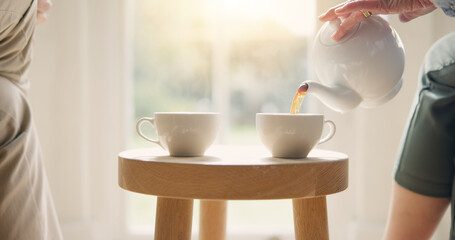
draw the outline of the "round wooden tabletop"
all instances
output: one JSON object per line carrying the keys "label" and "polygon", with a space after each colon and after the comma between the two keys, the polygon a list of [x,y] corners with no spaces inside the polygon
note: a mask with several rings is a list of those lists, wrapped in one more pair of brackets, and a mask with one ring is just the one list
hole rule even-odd
{"label": "round wooden tabletop", "polygon": [[304,159],[293,159],[273,158],[269,152],[262,146],[233,146],[215,145],[208,150],[205,156],[199,157],[171,157],[163,150],[159,148],[136,149],[121,152],[118,159],[119,169],[119,185],[124,189],[135,192],[165,197],[179,198],[222,200],[284,199],[323,196],[343,191],[348,185],[348,156],[338,152],[315,149]]}

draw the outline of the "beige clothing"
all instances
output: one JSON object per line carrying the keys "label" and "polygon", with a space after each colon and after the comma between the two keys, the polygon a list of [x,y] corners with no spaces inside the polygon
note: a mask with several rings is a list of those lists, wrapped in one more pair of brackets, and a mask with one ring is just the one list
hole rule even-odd
{"label": "beige clothing", "polygon": [[0,76],[12,81],[25,91],[28,89],[28,83],[27,74],[31,60],[32,49],[32,40],[36,23],[37,0],[0,0]]}
{"label": "beige clothing", "polygon": [[50,193],[41,155],[39,143],[32,117],[31,110],[26,94],[28,87],[27,73],[31,61],[32,41],[35,26],[37,6],[37,0],[0,0],[0,239],[5,240],[45,240],[62,239],[61,233]]}

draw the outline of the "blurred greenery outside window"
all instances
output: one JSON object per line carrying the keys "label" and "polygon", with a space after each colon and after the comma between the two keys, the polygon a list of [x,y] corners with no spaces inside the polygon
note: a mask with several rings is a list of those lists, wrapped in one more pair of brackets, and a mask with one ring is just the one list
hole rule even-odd
{"label": "blurred greenery outside window", "polygon": [[[134,19],[134,98],[135,120],[145,116],[153,116],[153,112],[180,111],[210,111],[221,112],[225,119],[218,142],[224,144],[259,144],[255,129],[255,113],[260,112],[289,112],[292,99],[300,83],[309,77],[308,66],[308,45],[312,40],[316,22],[315,4],[313,0],[136,0]],[[252,230],[277,229],[276,236],[279,231],[293,231],[292,212],[292,204],[284,200],[279,201],[228,201],[228,233],[233,229],[240,232],[246,229]],[[128,197],[128,225],[133,232],[153,232],[156,197],[130,193]],[[151,144],[135,135],[132,141],[133,148],[152,147]],[[197,226],[197,213],[192,225]],[[194,214],[199,210],[195,201]],[[149,128],[150,135],[154,136],[153,129]]]}

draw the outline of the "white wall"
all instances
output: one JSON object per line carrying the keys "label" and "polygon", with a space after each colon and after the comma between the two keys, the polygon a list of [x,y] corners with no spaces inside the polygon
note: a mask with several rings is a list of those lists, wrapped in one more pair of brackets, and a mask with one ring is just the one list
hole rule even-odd
{"label": "white wall", "polygon": [[[47,22],[37,29],[35,57],[31,73],[31,98],[42,146],[51,187],[58,213],[66,239],[124,239],[122,218],[123,200],[122,192],[117,185],[117,153],[125,148],[126,126],[131,126],[128,117],[129,88],[128,83],[130,61],[126,46],[129,42],[128,11],[128,1],[114,0],[89,0],[69,1],[55,1]],[[436,39],[455,28],[454,19],[446,17],[439,11],[407,24],[400,23],[394,15],[390,21],[402,38],[406,51],[406,63],[403,88],[395,99],[381,107],[367,110],[361,109],[342,115],[320,106],[318,110],[337,123],[337,135],[323,147],[347,153],[350,157],[350,186],[346,192],[328,197],[330,231],[333,239],[379,239],[383,230],[388,210],[393,167],[399,144],[417,84],[418,69],[425,52]],[[318,1],[318,13],[339,2],[334,0]],[[447,220],[437,232],[438,239],[447,239],[448,225]]]}
{"label": "white wall", "polygon": [[127,1],[97,0],[98,1],[79,0],[77,1],[54,1],[54,5],[50,12],[48,21],[37,28],[35,55],[31,73],[31,99],[42,147],[51,188],[65,239],[122,239],[123,227],[122,216],[123,194],[117,184],[117,153],[125,149],[127,118],[129,109],[127,105],[129,90],[129,58],[125,47],[128,42],[129,29],[126,25]]}

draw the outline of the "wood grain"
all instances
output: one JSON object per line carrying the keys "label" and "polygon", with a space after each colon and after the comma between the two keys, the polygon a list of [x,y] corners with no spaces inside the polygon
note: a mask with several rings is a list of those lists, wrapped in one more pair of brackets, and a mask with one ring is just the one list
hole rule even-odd
{"label": "wood grain", "polygon": [[290,159],[272,158],[268,152],[261,146],[215,146],[203,157],[183,157],[179,158],[167,156],[165,151],[155,148],[126,151],[119,154],[119,186],[127,190],[152,195],[175,198],[218,200],[288,199],[308,197],[323,196],[343,191],[348,185],[348,157],[341,153],[315,149],[304,159]]}
{"label": "wood grain", "polygon": [[155,229],[155,240],[190,240],[191,238],[192,223],[193,205],[193,200],[185,199],[174,199],[170,198],[158,197],[157,202],[156,218]]}
{"label": "wood grain", "polygon": [[324,195],[323,197],[309,198],[297,199],[293,199],[294,228],[295,232],[295,240],[328,240],[329,236],[327,214],[326,202],[326,198]]}
{"label": "wood grain", "polygon": [[218,200],[213,201],[211,200],[201,200],[200,205],[199,240],[225,240],[226,236],[226,217],[227,205],[226,201]]}
{"label": "wood grain", "polygon": [[155,240],[170,240],[177,239],[190,240],[191,234],[193,199],[201,199],[200,226],[200,240],[224,240],[226,229],[226,202],[222,200],[293,199],[293,206],[296,240],[325,240],[329,239],[326,202],[326,195],[342,191],[348,187],[348,157],[344,154],[336,152],[316,149],[311,152],[306,159],[292,159],[272,158],[263,146],[213,146],[204,157],[169,157],[167,153],[158,148],[140,149],[125,151],[119,154],[118,161],[118,185],[126,190],[158,196],[157,211],[155,231]]}

